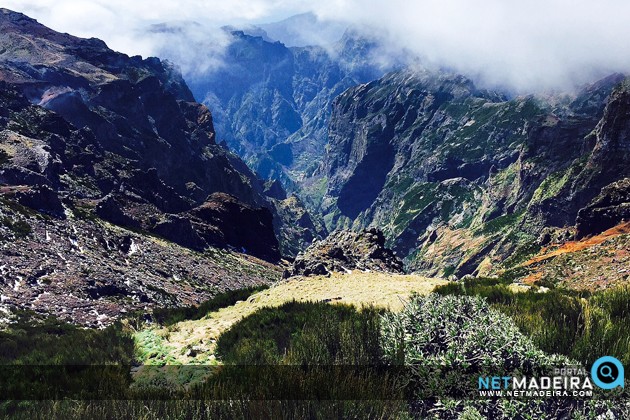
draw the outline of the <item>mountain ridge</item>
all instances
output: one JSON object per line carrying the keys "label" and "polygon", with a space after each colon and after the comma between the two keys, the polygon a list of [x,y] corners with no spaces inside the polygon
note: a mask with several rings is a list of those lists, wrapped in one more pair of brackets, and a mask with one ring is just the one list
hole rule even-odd
{"label": "mountain ridge", "polygon": [[0,285],[4,302],[54,314],[84,324],[111,323],[124,312],[162,305],[186,305],[200,302],[225,289],[269,282],[280,273],[275,265],[281,258],[276,232],[286,228],[287,235],[302,235],[298,221],[274,220],[276,202],[264,194],[263,184],[238,157],[216,143],[212,116],[208,108],[195,102],[181,75],[172,66],[154,58],[131,57],[109,50],[104,42],[54,32],[22,14],[2,9],[0,16],[0,123],[0,232],[4,265]]}
{"label": "mountain ridge", "polygon": [[[614,75],[584,90],[573,100],[561,105],[533,96],[509,99],[499,94],[476,90],[469,80],[457,75],[402,71],[349,90],[335,100],[329,131],[330,141],[319,178],[327,185],[321,208],[329,231],[341,228],[361,229],[370,226],[383,228],[390,246],[405,258],[408,267],[432,275],[441,273],[462,275],[476,273],[487,274],[510,262],[510,258],[539,248],[542,231],[552,230],[557,235],[575,225],[578,211],[589,203],[606,185],[628,176],[627,155],[622,152],[626,141],[624,76]],[[613,129],[611,135],[604,134],[605,126]],[[616,121],[612,128],[608,120]],[[615,158],[607,160],[610,152]]]}

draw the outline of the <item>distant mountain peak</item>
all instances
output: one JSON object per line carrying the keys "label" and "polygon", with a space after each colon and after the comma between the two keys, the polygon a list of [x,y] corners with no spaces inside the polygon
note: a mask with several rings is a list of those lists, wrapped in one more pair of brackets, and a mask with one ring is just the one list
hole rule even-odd
{"label": "distant mountain peak", "polygon": [[292,16],[278,22],[257,25],[257,27],[263,30],[270,39],[276,40],[281,42],[288,47],[321,46],[330,45],[342,38],[344,31],[349,27],[347,23],[335,20],[322,19],[310,12]]}

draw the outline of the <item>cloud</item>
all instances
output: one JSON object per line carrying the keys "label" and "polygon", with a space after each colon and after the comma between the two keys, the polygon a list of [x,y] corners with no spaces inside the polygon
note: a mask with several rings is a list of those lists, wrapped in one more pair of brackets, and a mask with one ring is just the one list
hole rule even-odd
{"label": "cloud", "polygon": [[[615,71],[630,72],[630,26],[627,18],[630,14],[630,3],[623,0],[478,0],[387,0],[321,0],[317,3],[298,0],[186,0],[177,2],[164,0],[144,1],[113,0],[4,0],[4,7],[26,13],[54,29],[86,37],[94,36],[105,40],[110,47],[131,54],[169,56],[191,74],[220,65],[222,50],[228,42],[217,28],[225,24],[240,25],[278,20],[296,13],[312,11],[323,19],[342,20],[368,28],[375,34],[385,37],[391,45],[406,49],[420,56],[430,64],[453,69],[473,77],[482,84],[509,87],[522,91],[537,91],[549,89],[565,89]],[[168,33],[153,25],[165,22],[180,29]]]}
{"label": "cloud", "polygon": [[472,75],[483,83],[508,86],[520,90],[564,89],[614,71],[630,72],[630,26],[627,18],[630,14],[630,3],[622,0],[587,1],[583,0],[530,0],[526,1],[500,0],[469,1],[465,0],[420,0],[412,3],[404,0],[389,0],[386,6],[380,1],[338,0],[329,4],[319,3],[317,11],[322,17],[353,16],[353,20],[381,31],[397,44],[410,49],[431,63]]}
{"label": "cloud", "polygon": [[207,0],[188,0],[176,2],[171,0],[136,1],[122,0],[6,0],[2,6],[23,13],[37,19],[41,23],[60,32],[67,32],[80,37],[96,37],[105,41],[110,48],[132,55],[153,56],[167,58],[176,63],[187,77],[194,77],[220,65],[223,51],[229,41],[220,27],[229,23],[244,23],[273,16],[274,11],[282,10],[285,6],[289,12],[292,7],[283,3],[300,3],[277,0],[233,0],[227,1]]}

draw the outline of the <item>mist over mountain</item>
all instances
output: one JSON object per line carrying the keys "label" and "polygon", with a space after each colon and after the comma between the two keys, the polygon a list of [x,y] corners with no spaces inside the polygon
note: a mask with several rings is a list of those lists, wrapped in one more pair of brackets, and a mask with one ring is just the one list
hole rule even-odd
{"label": "mist over mountain", "polygon": [[339,41],[325,48],[317,46],[289,48],[279,42],[273,42],[238,31],[231,32],[231,42],[224,54],[222,66],[199,77],[190,78],[190,84],[193,94],[213,110],[214,120],[223,141],[245,159],[256,172],[265,179],[281,179],[290,190],[294,181],[305,178],[306,174],[314,171],[327,143],[327,127],[333,99],[350,87],[375,79],[392,69],[404,66],[407,58],[400,57],[383,64],[378,58],[382,48],[378,40],[367,38],[356,32],[348,30]]}
{"label": "mist over mountain", "polygon": [[[197,22],[201,27],[188,34],[191,40],[221,38],[221,27],[228,25],[238,28],[252,26],[267,27],[271,32],[278,31],[275,38],[291,45],[311,44],[321,38],[330,40],[343,24],[366,28],[370,37],[378,37],[393,48],[411,51],[433,67],[447,68],[467,76],[480,86],[516,90],[522,93],[573,89],[577,86],[593,82],[613,72],[624,72],[630,65],[630,48],[625,41],[630,35],[626,17],[630,12],[630,6],[622,0],[605,0],[598,2],[583,0],[570,2],[563,0],[524,2],[484,1],[483,7],[464,0],[445,2],[427,0],[411,3],[400,0],[391,2],[355,0],[340,2],[326,0],[307,4],[296,1],[255,0],[247,3],[187,0],[176,5],[166,1],[147,3],[116,0],[105,4],[95,1],[78,2],[71,0],[7,0],[4,6],[26,12],[52,28],[86,37],[99,37],[115,49],[134,55],[169,57],[159,53],[169,48],[182,49],[173,40],[147,31],[152,25],[182,22]],[[193,64],[192,56],[201,60],[214,50],[212,62],[216,62],[226,45],[214,41],[206,43],[206,48],[189,48],[185,63]],[[314,14],[318,25],[312,26]]]}
{"label": "mist over mountain", "polygon": [[[450,72],[404,71],[390,74],[381,79],[350,89],[335,99],[328,134],[329,139],[322,170],[314,177],[327,187],[319,208],[329,229],[376,227],[383,229],[390,245],[411,268],[432,274],[487,275],[500,267],[507,268],[551,242],[574,237],[578,214],[607,187],[614,194],[616,182],[630,176],[628,161],[628,80],[622,75],[612,75],[559,102],[555,98],[527,96],[510,99],[500,93],[477,88],[470,79]],[[627,206],[617,201],[610,209],[611,220],[594,222],[593,228],[598,234],[628,218]]]}
{"label": "mist over mountain", "polygon": [[344,33],[349,28],[349,23],[344,21],[326,20],[321,19],[316,15],[311,12],[302,14],[295,15],[281,21],[256,25],[263,30],[270,39],[279,41],[288,47],[325,46],[333,44],[341,39]]}

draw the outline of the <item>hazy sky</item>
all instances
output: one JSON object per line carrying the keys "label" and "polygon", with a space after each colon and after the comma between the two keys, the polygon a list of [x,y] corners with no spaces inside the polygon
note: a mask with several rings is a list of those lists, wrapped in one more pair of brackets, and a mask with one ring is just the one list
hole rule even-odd
{"label": "hazy sky", "polygon": [[[341,19],[366,26],[387,37],[397,45],[413,51],[432,63],[458,70],[486,83],[513,87],[522,90],[537,90],[567,87],[613,71],[630,72],[630,3],[626,0],[429,0],[321,0],[317,2],[296,0],[184,0],[180,1],[152,0],[3,0],[4,7],[25,13],[54,29],[85,37],[95,36],[105,40],[111,48],[130,54],[152,55],[165,54],[178,59],[186,72],[202,71],[221,62],[221,51],[227,41],[217,28],[226,24],[236,25],[277,20],[302,12],[312,11],[322,18]],[[196,21],[198,26],[187,25],[181,35],[190,39],[190,43],[173,41],[172,37],[147,30],[153,23]]]}

